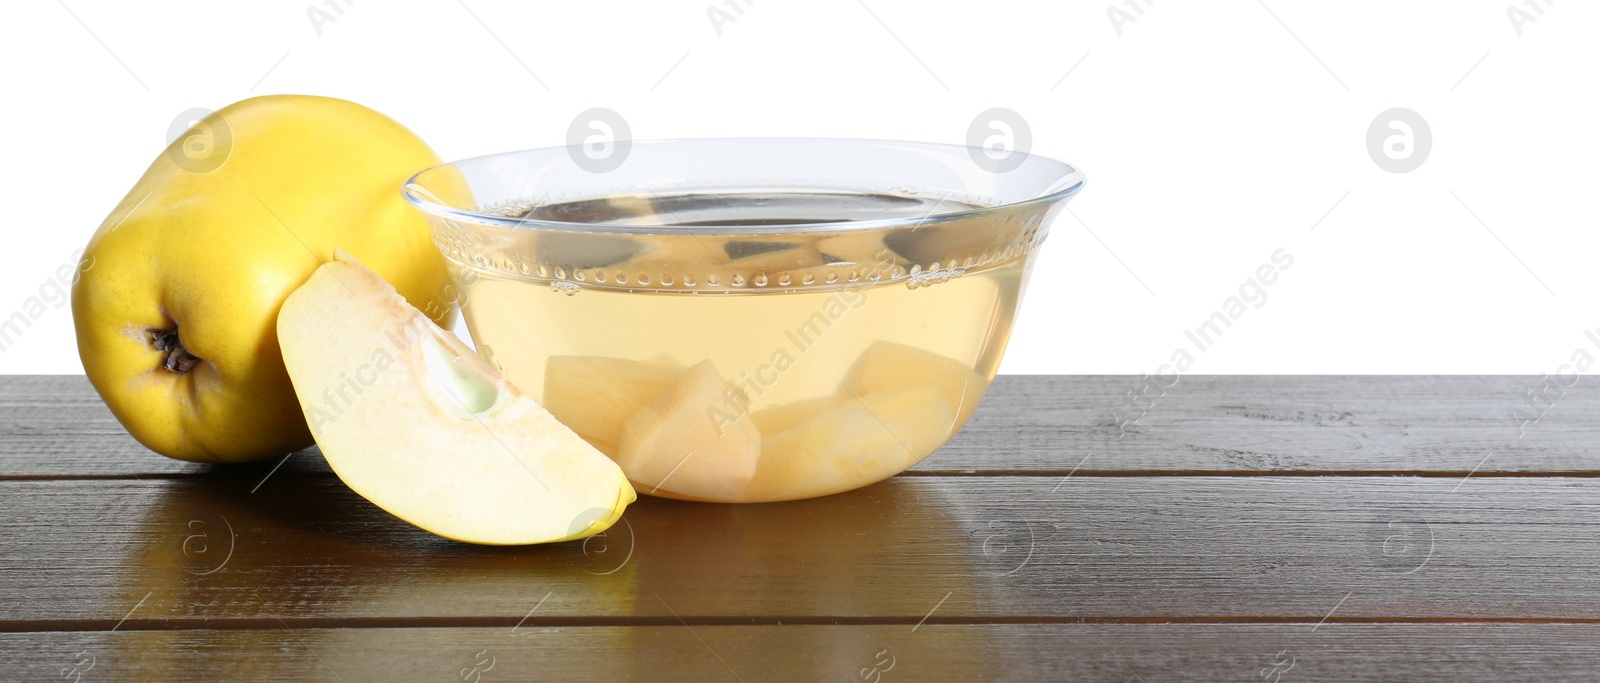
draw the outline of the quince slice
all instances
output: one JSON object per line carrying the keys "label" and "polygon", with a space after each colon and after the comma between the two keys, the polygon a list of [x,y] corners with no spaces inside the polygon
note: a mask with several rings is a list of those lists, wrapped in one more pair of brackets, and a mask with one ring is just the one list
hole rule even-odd
{"label": "quince slice", "polygon": [[742,498],[745,486],[754,475],[761,452],[761,435],[752,419],[738,402],[729,399],[734,391],[709,361],[703,361],[687,371],[683,378],[639,409],[625,424],[617,460],[632,481],[645,493],[731,502]]}
{"label": "quince slice", "polygon": [[546,366],[543,405],[558,419],[601,451],[614,457],[617,453],[626,421],[650,400],[678,382],[688,370],[668,362],[642,362],[618,358],[567,355],[549,357]]}
{"label": "quince slice", "polygon": [[442,537],[475,543],[505,545],[561,541],[593,535],[610,527],[636,495],[617,465],[504,379],[460,341],[406,302],[390,285],[340,249],[332,262],[323,264],[285,301],[277,319],[277,334],[288,372],[311,431],[333,471],[354,491],[399,518]]}
{"label": "quince slice", "polygon": [[842,393],[794,401],[754,412],[751,416],[759,431],[764,435],[773,435],[790,429],[803,422],[830,410],[841,402],[849,399],[848,395]]}
{"label": "quince slice", "polygon": [[786,431],[765,438],[759,470],[746,499],[753,501],[785,500],[826,495],[852,489],[888,478],[914,465],[944,443],[954,415],[940,388],[930,383],[914,387],[843,399],[830,411],[814,417]]}
{"label": "quince slice", "polygon": [[930,383],[937,387],[954,412],[955,418],[948,426],[947,437],[960,429],[976,408],[989,383],[968,365],[934,352],[894,342],[878,341],[869,346],[855,362],[841,385],[853,395],[864,396],[894,389],[912,387]]}

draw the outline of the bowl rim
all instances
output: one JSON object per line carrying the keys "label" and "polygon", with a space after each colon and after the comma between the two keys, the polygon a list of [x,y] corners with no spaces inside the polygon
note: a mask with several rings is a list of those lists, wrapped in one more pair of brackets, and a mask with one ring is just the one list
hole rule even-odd
{"label": "bowl rim", "polygon": [[[683,235],[833,233],[906,227],[916,228],[951,221],[979,219],[1060,202],[1078,193],[1086,182],[1086,176],[1077,167],[1050,157],[1030,152],[1012,151],[1017,155],[1061,167],[1064,173],[1044,191],[1026,199],[970,209],[912,217],[783,224],[695,226],[669,225],[628,225],[576,222],[504,216],[480,211],[459,209],[429,198],[432,193],[418,184],[418,179],[425,174],[442,168],[497,158],[574,149],[579,145],[559,145],[486,154],[434,165],[408,176],[399,189],[406,202],[415,209],[433,217],[480,226],[517,230],[636,234],[662,234],[666,232]],[[981,153],[981,149],[967,145],[872,138],[756,136],[734,137],[662,138],[630,140],[630,145],[653,145],[695,143],[797,143],[846,144],[866,146],[908,146],[952,152]]]}

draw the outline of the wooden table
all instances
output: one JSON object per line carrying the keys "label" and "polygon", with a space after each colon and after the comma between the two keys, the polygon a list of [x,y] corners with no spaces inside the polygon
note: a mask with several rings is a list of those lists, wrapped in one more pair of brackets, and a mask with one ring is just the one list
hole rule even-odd
{"label": "wooden table", "polygon": [[449,543],[401,523],[346,490],[313,450],[256,466],[211,467],[166,460],[133,443],[81,377],[11,377],[0,386],[0,680],[407,680],[924,681],[928,680],[1545,681],[1600,680],[1600,392],[1587,380],[1528,409],[1525,393],[1540,377],[1184,377],[1129,424],[1129,377],[1002,377],[961,436],[909,473],[860,491],[797,503],[733,506],[641,499],[605,538],[541,547],[495,548]]}

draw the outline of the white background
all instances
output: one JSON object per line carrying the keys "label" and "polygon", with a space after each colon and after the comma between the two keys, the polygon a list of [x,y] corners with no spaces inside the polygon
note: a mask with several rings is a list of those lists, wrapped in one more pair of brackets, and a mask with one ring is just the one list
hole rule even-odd
{"label": "white background", "polygon": [[[314,27],[305,2],[214,3],[21,0],[1,22],[7,245],[0,252],[0,317],[20,309],[87,238],[165,144],[166,129],[179,112],[269,93],[317,93],[366,103],[411,127],[448,159],[561,143],[575,114],[598,105],[624,114],[636,138],[751,135],[872,137],[961,142],[976,113],[992,107],[1016,109],[1031,124],[1034,151],[1078,164],[1091,180],[1047,241],[1003,369],[1007,373],[1152,373],[1180,346],[1195,354],[1194,373],[1439,373],[1555,371],[1580,346],[1599,356],[1582,331],[1600,326],[1595,262],[1600,102],[1600,9],[1595,3],[1491,0],[1417,2],[1163,1],[988,2],[946,6],[908,0],[717,1],[733,21],[714,26],[704,0],[666,2],[318,1],[335,20]],[[50,309],[0,356],[0,373],[78,373],[69,305]],[[1415,109],[1431,127],[1434,147],[1420,169],[1402,175],[1383,171],[1368,155],[1365,132],[1378,113],[1393,107]],[[1198,354],[1183,334],[1205,320],[1280,246],[1294,255],[1294,264],[1211,349]],[[1537,17],[1516,27],[1508,6]],[[1108,6],[1135,18],[1114,26]]]}

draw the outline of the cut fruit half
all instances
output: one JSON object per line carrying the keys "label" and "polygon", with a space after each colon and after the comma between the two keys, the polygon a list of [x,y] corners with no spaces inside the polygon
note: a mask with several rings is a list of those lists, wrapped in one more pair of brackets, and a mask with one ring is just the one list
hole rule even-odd
{"label": "cut fruit half", "polygon": [[508,382],[450,333],[445,332],[396,293],[395,289],[340,249],[332,262],[323,264],[283,305],[276,324],[285,362],[313,435],[334,472],[358,494],[403,520],[443,537],[474,543],[505,545],[561,541],[590,536],[610,527],[636,495],[617,465]]}
{"label": "cut fruit half", "polygon": [[617,462],[644,493],[716,500],[739,500],[755,472],[761,452],[761,436],[753,420],[730,397],[733,390],[709,361],[703,361],[687,371],[681,380],[640,408],[625,424]]}

